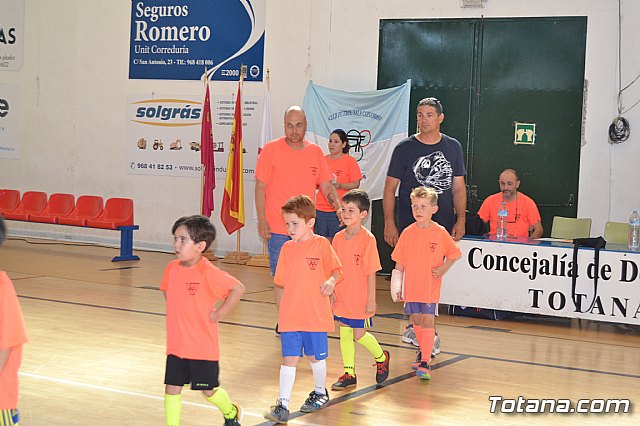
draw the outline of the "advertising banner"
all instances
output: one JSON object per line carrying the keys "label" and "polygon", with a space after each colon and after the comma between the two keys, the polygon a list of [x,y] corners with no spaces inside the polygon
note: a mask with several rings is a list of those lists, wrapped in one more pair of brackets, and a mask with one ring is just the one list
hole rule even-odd
{"label": "advertising banner", "polygon": [[0,71],[12,71],[21,69],[23,62],[24,38],[24,0],[0,0]]}
{"label": "advertising banner", "polygon": [[129,79],[140,79],[200,80],[206,67],[210,80],[238,81],[241,63],[246,65],[248,70],[245,81],[263,81],[263,69],[266,0],[133,0],[131,14]]}
{"label": "advertising banner", "polygon": [[[201,165],[201,129],[203,109],[203,99],[198,100],[196,96],[166,96],[158,95],[152,98],[142,95],[131,95],[128,100],[127,117],[127,162],[126,166],[128,173],[154,175],[200,177]],[[211,102],[213,126],[214,160],[217,179],[225,179],[229,145],[233,123],[235,102],[234,95],[224,96],[211,95]],[[248,97],[243,102],[244,166],[245,179],[254,180],[261,115],[261,99]]]}
{"label": "advertising banner", "polygon": [[19,145],[20,125],[20,86],[17,84],[0,84],[0,158],[20,159]]}

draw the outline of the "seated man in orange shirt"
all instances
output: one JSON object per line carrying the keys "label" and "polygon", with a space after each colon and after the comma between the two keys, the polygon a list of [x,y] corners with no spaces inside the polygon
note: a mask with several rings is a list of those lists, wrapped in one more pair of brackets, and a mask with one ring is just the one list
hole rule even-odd
{"label": "seated man in orange shirt", "polygon": [[521,192],[518,192],[520,181],[515,170],[511,169],[506,169],[500,174],[499,183],[501,192],[492,195],[486,198],[482,204],[478,212],[479,217],[485,222],[490,222],[490,233],[495,235],[497,226],[498,212],[504,200],[508,211],[507,228],[507,235],[510,237],[522,237],[541,238],[543,231],[540,215],[537,207],[535,203],[532,199]]}

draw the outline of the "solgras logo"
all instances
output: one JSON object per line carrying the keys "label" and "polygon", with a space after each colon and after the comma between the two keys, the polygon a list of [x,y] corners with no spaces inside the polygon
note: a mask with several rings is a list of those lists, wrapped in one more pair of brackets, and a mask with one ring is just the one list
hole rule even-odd
{"label": "solgras logo", "polygon": [[179,99],[155,99],[132,102],[133,106],[139,105],[135,111],[135,117],[131,120],[137,123],[155,126],[180,127],[200,125],[200,121],[202,113],[202,103],[195,101]]}

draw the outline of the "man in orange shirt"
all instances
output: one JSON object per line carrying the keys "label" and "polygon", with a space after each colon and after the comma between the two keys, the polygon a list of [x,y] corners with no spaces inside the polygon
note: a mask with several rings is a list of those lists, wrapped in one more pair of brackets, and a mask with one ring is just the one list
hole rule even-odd
{"label": "man in orange shirt", "polygon": [[[28,341],[24,320],[18,299],[12,282],[4,271],[0,271],[0,425],[18,425],[19,420],[18,403],[18,372],[22,357],[22,346]],[[3,219],[0,215],[0,246],[5,239],[6,231]]]}
{"label": "man in orange shirt", "polygon": [[[275,274],[279,254],[283,244],[290,239],[287,232],[281,212],[281,208],[290,197],[303,194],[314,200],[317,186],[329,202],[338,212],[341,207],[337,193],[331,182],[332,176],[320,147],[304,139],[308,122],[304,111],[298,106],[292,106],[285,112],[284,119],[285,136],[267,143],[259,155],[256,167],[255,202],[258,219],[258,230],[260,235],[267,243],[269,253],[271,273]],[[278,309],[282,296],[282,289],[274,285],[275,302]]]}
{"label": "man in orange shirt", "polygon": [[485,222],[490,222],[490,234],[496,234],[498,211],[504,201],[508,211],[507,228],[507,235],[511,237],[521,237],[540,238],[543,233],[543,228],[541,224],[541,218],[537,207],[534,201],[523,193],[518,191],[520,185],[520,181],[515,170],[511,169],[506,169],[499,175],[499,183],[501,192],[491,195],[484,200],[478,212],[479,217]]}
{"label": "man in orange shirt", "polygon": [[[176,259],[170,262],[165,269],[160,288],[164,293],[166,300],[167,354],[165,374],[165,394],[164,398],[166,426],[176,426],[180,424],[181,406],[181,394],[183,386],[190,383],[193,390],[200,390],[208,401],[217,407],[223,415],[227,426],[240,426],[242,411],[239,405],[233,403],[227,393],[219,384],[219,345],[218,324],[238,302],[244,291],[244,285],[227,273],[220,270],[202,255],[215,239],[216,231],[208,218],[198,215],[179,218],[172,229]],[[218,301],[223,302],[216,308]]]}
{"label": "man in orange shirt", "polygon": [[[433,188],[417,187],[411,193],[411,206],[415,222],[407,227],[402,233],[392,253],[392,258],[396,263],[396,267],[392,273],[391,292],[393,300],[404,300],[405,304],[404,313],[410,315],[419,344],[421,357],[413,366],[418,377],[427,380],[431,378],[431,367],[429,363],[435,335],[435,313],[440,297],[442,278],[456,260],[461,257],[461,253],[455,242],[445,228],[432,220],[432,216],[438,209],[437,201],[438,195]],[[404,275],[404,289],[400,284],[403,280],[402,275]]]}
{"label": "man in orange shirt", "polygon": [[314,382],[314,388],[299,411],[312,412],[320,409],[330,400],[326,387],[327,372],[326,361],[328,354],[328,339],[327,332],[335,330],[329,296],[333,293],[335,285],[342,278],[342,265],[327,238],[313,234],[316,211],[314,202],[307,195],[298,195],[288,200],[282,208],[282,212],[286,228],[291,239],[283,245],[274,280],[275,284],[283,289],[282,301],[279,311],[278,323],[281,332],[282,362],[280,373],[279,388],[280,394],[276,403],[264,416],[269,420],[279,423],[287,423],[289,416],[289,404],[295,380],[297,363],[303,354],[307,356],[311,364]]}

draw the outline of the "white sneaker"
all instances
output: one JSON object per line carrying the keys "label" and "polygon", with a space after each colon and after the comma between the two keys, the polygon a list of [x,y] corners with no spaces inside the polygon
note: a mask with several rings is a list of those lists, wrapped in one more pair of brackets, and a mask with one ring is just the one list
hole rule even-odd
{"label": "white sneaker", "polygon": [[407,326],[402,336],[402,341],[405,343],[409,343],[413,345],[414,346],[419,347],[419,344],[417,340],[415,332],[413,328],[414,327]]}
{"label": "white sneaker", "polygon": [[441,352],[440,345],[440,339],[438,334],[435,334],[433,347],[432,348],[432,352],[431,357],[433,358],[437,356]]}

